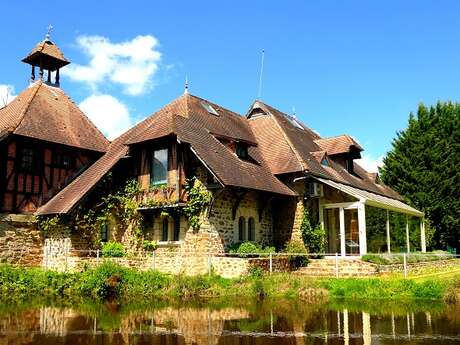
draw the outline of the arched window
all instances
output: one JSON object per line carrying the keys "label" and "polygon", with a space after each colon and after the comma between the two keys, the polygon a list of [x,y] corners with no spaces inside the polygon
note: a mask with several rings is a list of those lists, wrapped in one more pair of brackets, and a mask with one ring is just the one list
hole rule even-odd
{"label": "arched window", "polygon": [[248,241],[255,241],[255,221],[253,217],[250,217],[248,220]]}
{"label": "arched window", "polygon": [[238,237],[239,241],[244,241],[245,239],[246,225],[245,218],[241,216],[238,221]]}
{"label": "arched window", "polygon": [[168,217],[163,219],[162,232],[162,241],[164,241],[164,242],[168,241],[169,225]]}

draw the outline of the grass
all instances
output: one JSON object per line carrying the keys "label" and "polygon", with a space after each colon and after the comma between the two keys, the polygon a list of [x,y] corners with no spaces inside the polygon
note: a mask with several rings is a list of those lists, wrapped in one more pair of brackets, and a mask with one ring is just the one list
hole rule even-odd
{"label": "grass", "polygon": [[313,300],[326,298],[335,299],[358,300],[367,299],[406,300],[427,299],[460,303],[460,277],[454,274],[447,279],[426,278],[418,280],[414,279],[405,280],[399,277],[355,278],[316,278],[292,275],[287,273],[270,275],[260,274],[234,279],[226,279],[216,275],[208,275],[191,277],[179,275],[174,276],[152,271],[141,272],[120,266],[110,262],[105,262],[98,267],[75,273],[60,273],[34,268],[18,268],[0,264],[0,299],[5,300],[29,299],[33,294],[65,301],[77,299],[110,300],[130,301],[177,300],[191,300],[199,298],[259,298],[277,297]]}

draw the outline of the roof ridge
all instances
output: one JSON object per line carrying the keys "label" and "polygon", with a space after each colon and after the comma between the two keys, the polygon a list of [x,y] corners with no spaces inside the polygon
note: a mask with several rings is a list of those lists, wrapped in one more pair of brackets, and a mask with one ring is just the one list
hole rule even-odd
{"label": "roof ridge", "polygon": [[273,117],[276,124],[280,130],[284,138],[293,152],[301,167],[302,167],[303,171],[308,171],[307,167],[305,163],[287,135],[280,124],[279,123],[277,118],[273,115],[269,109],[267,109],[267,105],[269,108],[270,106],[264,103],[259,101],[266,109],[262,109],[265,111],[272,117]]}
{"label": "roof ridge", "polygon": [[[36,89],[31,93],[31,95],[28,100],[27,100],[23,110],[22,110],[20,115],[20,119],[11,131],[12,132],[13,132],[17,129],[24,119],[26,113],[29,108],[32,101],[35,97],[39,89],[43,84],[43,81],[39,80],[37,83]],[[35,86],[36,85],[32,86],[35,87]]]}

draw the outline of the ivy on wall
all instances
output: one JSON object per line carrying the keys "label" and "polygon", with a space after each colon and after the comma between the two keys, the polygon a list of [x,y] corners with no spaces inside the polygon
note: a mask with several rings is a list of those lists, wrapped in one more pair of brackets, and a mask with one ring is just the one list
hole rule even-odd
{"label": "ivy on wall", "polygon": [[[57,216],[43,216],[37,217],[39,228],[44,232],[47,237],[55,236],[61,234],[68,236],[70,233],[70,229],[74,229],[85,242],[90,244],[95,248],[100,247],[100,237],[101,231],[107,224],[111,218],[126,229],[130,228],[137,242],[137,247],[152,248],[157,247],[151,243],[146,244],[143,240],[144,231],[142,226],[143,220],[142,214],[138,211],[140,206],[159,206],[161,212],[161,216],[168,217],[171,215],[165,210],[160,207],[168,205],[172,202],[153,203],[152,205],[139,204],[136,197],[140,191],[139,183],[132,179],[127,181],[124,187],[113,193],[109,193],[101,197],[99,203],[90,207],[86,207],[80,206],[72,215],[67,217]],[[187,193],[188,197],[187,203],[181,211],[188,221],[193,230],[198,230],[201,224],[200,217],[203,210],[211,201],[212,195],[198,179],[194,177],[190,179],[187,179],[185,189]]]}
{"label": "ivy on wall", "polygon": [[200,216],[205,207],[210,204],[212,199],[212,195],[205,187],[197,178],[194,177],[190,179],[187,179],[185,189],[187,193],[188,199],[186,205],[183,209],[183,214],[187,217],[189,224],[195,232],[199,229],[201,224],[200,220]]}

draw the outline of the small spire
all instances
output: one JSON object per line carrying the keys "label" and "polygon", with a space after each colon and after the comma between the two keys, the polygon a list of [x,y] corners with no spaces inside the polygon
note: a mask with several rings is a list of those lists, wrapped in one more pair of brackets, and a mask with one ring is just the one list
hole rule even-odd
{"label": "small spire", "polygon": [[50,24],[47,29],[47,32],[45,36],[45,41],[50,41],[51,31],[53,30],[53,26]]}
{"label": "small spire", "polygon": [[188,78],[186,74],[185,81],[185,85],[184,94],[188,94],[189,93],[188,90],[189,83],[188,82]]}

